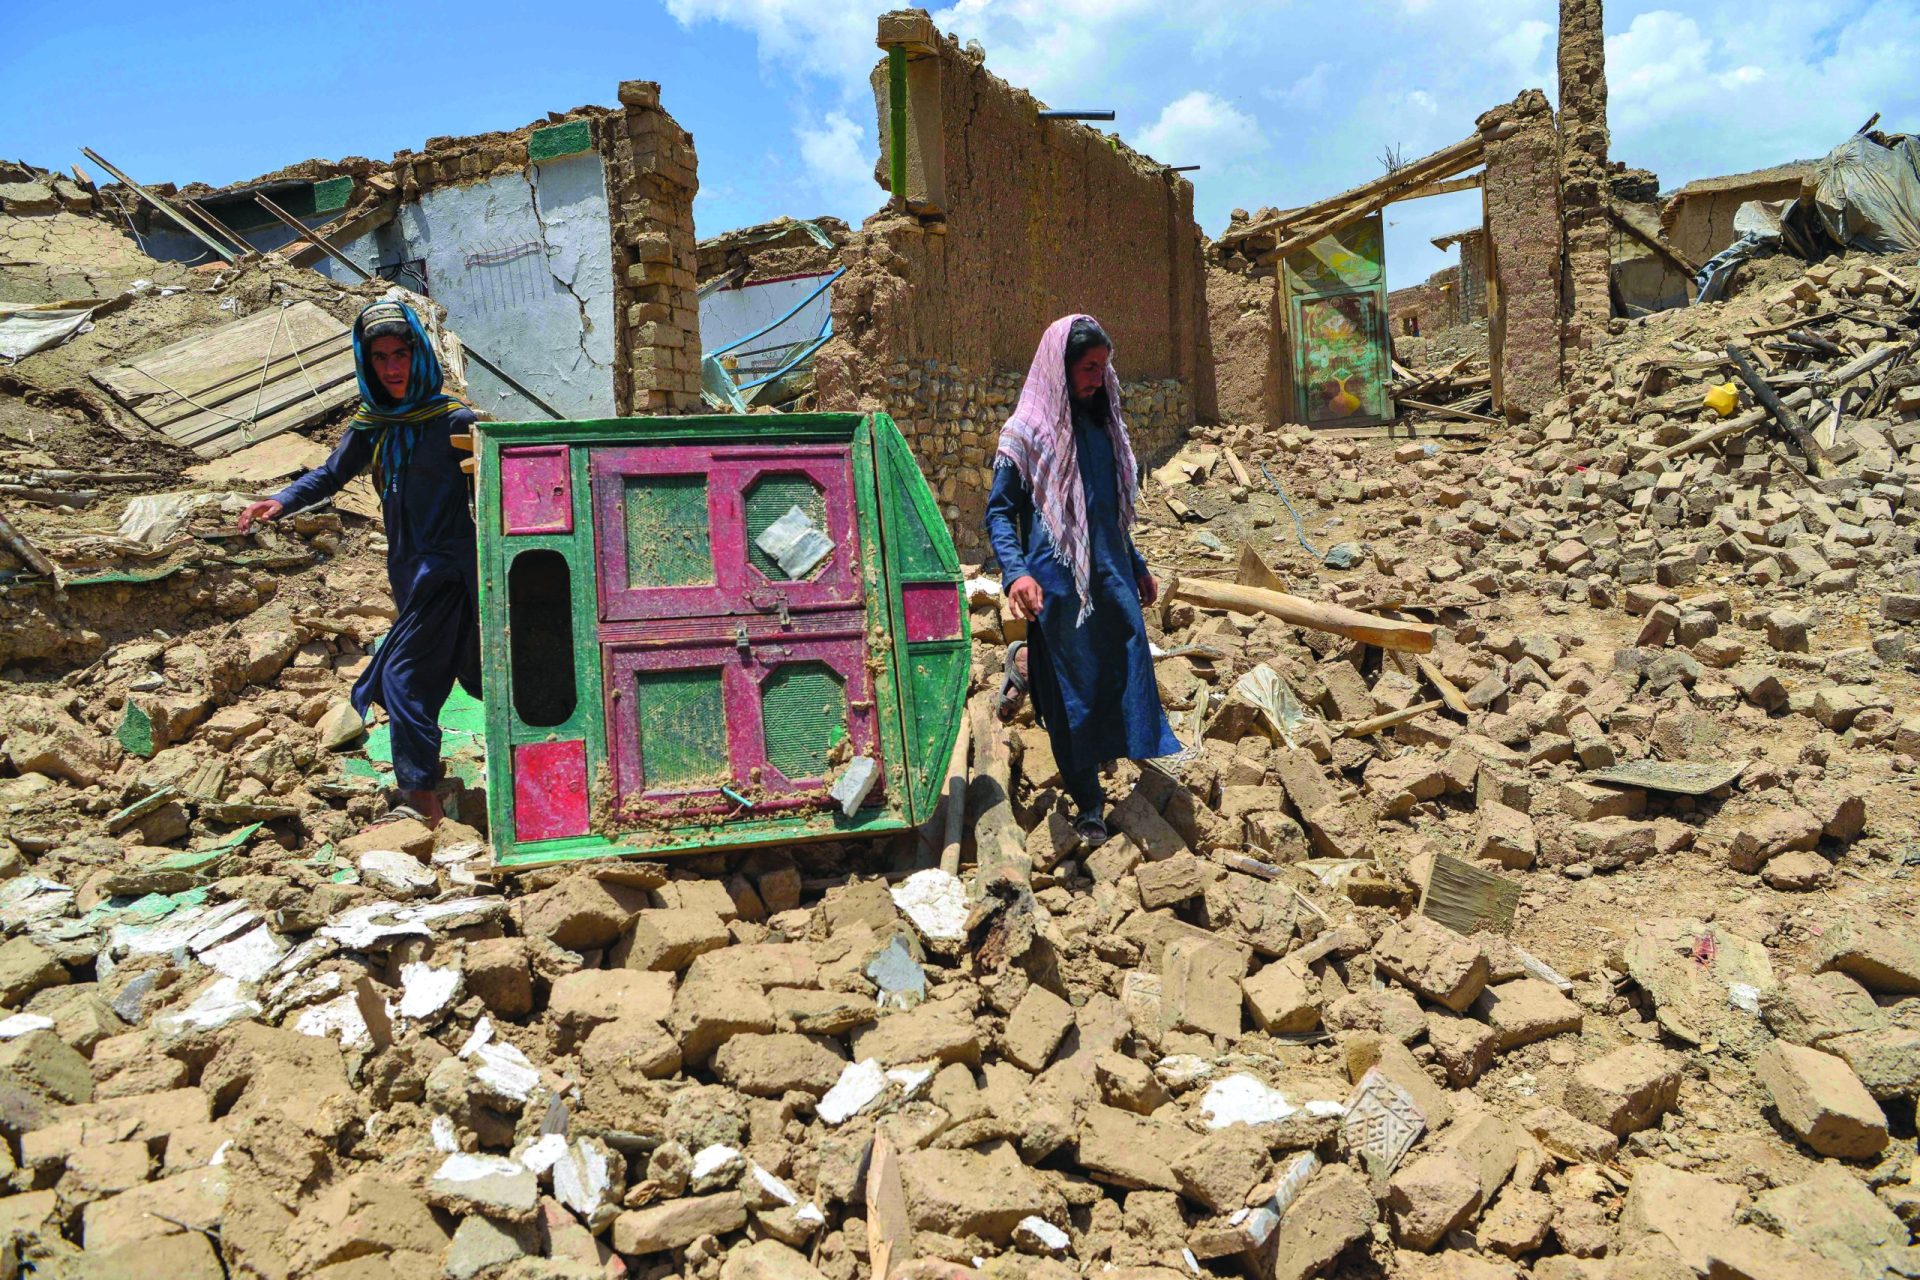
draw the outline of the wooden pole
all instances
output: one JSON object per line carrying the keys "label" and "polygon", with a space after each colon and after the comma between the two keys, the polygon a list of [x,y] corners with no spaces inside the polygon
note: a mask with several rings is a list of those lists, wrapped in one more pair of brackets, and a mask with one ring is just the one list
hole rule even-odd
{"label": "wooden pole", "polygon": [[1764,421],[1768,416],[1765,410],[1756,409],[1704,429],[1673,445],[1650,456],[1649,462],[1659,464],[1695,451],[1717,441],[1741,434]]}
{"label": "wooden pole", "polygon": [[0,543],[20,559],[24,567],[35,573],[50,579],[57,579],[55,568],[39,550],[13,527],[4,515],[0,515]]}
{"label": "wooden pole", "polygon": [[1441,709],[1445,704],[1442,700],[1432,700],[1347,725],[1342,732],[1344,737],[1355,738],[1369,735],[1417,718],[1430,712]]}
{"label": "wooden pole", "polygon": [[238,261],[232,250],[210,236],[157,194],[140,185],[90,149],[83,147],[81,152],[179,226],[204,244],[218,256],[231,265]]}
{"label": "wooden pole", "polygon": [[1736,346],[1728,345],[1727,354],[1741,380],[1798,446],[1816,475],[1825,476],[1829,460],[1796,412],[1785,405],[1748,358]]}
{"label": "wooden pole", "polygon": [[1168,589],[1170,595],[1196,604],[1246,613],[1263,612],[1297,626],[1339,635],[1383,648],[1424,654],[1433,648],[1435,628],[1431,625],[1389,619],[1272,590],[1198,578],[1174,577]]}
{"label": "wooden pole", "polygon": [[1011,755],[1005,729],[991,713],[989,695],[980,695],[970,706],[975,765],[969,787],[975,839],[977,874],[984,878],[996,874],[1005,865],[1022,866],[1025,861],[1025,838],[1012,813],[1011,786]]}
{"label": "wooden pole", "polygon": [[946,808],[944,816],[944,839],[939,863],[941,870],[957,876],[965,828],[964,819],[969,777],[969,757],[972,721],[970,717],[963,717],[949,764],[946,788]]}

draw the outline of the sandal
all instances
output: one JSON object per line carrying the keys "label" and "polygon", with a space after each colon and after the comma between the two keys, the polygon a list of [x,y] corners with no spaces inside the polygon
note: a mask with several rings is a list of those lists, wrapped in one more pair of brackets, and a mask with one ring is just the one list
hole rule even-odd
{"label": "sandal", "polygon": [[1025,701],[1028,690],[1028,679],[1020,670],[1018,659],[1027,642],[1015,641],[1008,646],[1003,681],[993,700],[993,712],[1001,723],[1011,723],[1017,715]]}
{"label": "sandal", "polygon": [[1102,815],[1098,810],[1090,810],[1079,815],[1075,822],[1074,831],[1082,847],[1089,850],[1098,848],[1109,839],[1110,833]]}

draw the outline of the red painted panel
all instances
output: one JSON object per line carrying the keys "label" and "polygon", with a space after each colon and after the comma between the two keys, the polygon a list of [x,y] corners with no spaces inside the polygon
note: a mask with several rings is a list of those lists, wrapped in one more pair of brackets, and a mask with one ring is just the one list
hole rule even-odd
{"label": "red painted panel", "polygon": [[501,451],[500,470],[503,533],[508,534],[564,534],[573,531],[569,447],[564,445],[510,447]]}
{"label": "red painted panel", "polygon": [[954,640],[961,637],[959,594],[953,583],[931,583],[905,583],[901,587],[907,642]]}
{"label": "red painted panel", "polygon": [[586,752],[584,740],[522,744],[513,748],[515,840],[523,842],[562,838],[587,834],[589,827],[589,804],[586,777]]}

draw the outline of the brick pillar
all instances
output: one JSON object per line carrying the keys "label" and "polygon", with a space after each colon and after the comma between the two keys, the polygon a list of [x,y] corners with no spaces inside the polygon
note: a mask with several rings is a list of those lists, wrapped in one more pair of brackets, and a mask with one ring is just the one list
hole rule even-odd
{"label": "brick pillar", "polygon": [[697,162],[692,136],[659,106],[659,85],[645,81],[626,81],[618,88],[624,114],[609,118],[607,144],[608,184],[615,284],[615,404],[621,415],[687,413],[701,410],[700,341],[696,287],[697,255],[692,206],[697,187]]}
{"label": "brick pillar", "polygon": [[1561,168],[1560,190],[1566,228],[1565,289],[1568,322],[1563,345],[1563,359],[1570,362],[1605,334],[1611,314],[1610,282],[1612,230],[1605,211],[1608,198],[1608,135],[1602,0],[1561,0],[1558,56]]}
{"label": "brick pillar", "polygon": [[1485,113],[1476,121],[1485,142],[1486,164],[1483,191],[1485,208],[1489,281],[1489,333],[1494,399],[1510,419],[1527,418],[1558,394],[1562,381],[1562,269],[1564,236],[1559,199],[1558,137],[1545,95],[1536,89],[1523,91],[1513,102]]}

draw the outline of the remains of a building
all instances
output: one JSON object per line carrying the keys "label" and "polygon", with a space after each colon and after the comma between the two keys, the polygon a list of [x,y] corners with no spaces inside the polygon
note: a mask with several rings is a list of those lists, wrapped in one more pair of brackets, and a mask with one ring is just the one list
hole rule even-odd
{"label": "remains of a building", "polygon": [[[1200,232],[1193,219],[1191,183],[1119,141],[1073,121],[1037,119],[1042,104],[997,77],[917,9],[883,15],[877,41],[890,55],[874,72],[885,173],[900,172],[908,185],[855,233],[841,255],[848,272],[833,288],[834,337],[817,358],[820,408],[891,411],[938,488],[942,507],[963,550],[980,547],[995,433],[1013,407],[1039,332],[1058,315],[1082,311],[1099,317],[1115,338],[1127,417],[1142,457],[1169,449],[1185,427],[1216,415]],[[891,164],[896,120],[908,139],[899,169]],[[889,71],[894,49],[903,64],[897,77]]]}
{"label": "remains of a building", "polygon": [[[684,412],[699,408],[699,342],[692,204],[697,185],[692,138],[660,107],[658,85],[634,80],[620,85],[620,108],[582,107],[515,131],[429,140],[423,150],[399,152],[389,168],[352,160],[313,176],[292,172],[219,190],[186,188],[182,195],[253,250],[286,249],[289,260],[342,281],[359,276],[264,210],[261,195],[323,236],[357,266],[444,305],[449,325],[542,403],[477,368],[471,386],[477,408],[493,418],[602,417],[629,412]],[[146,248],[159,258],[185,260],[206,255],[205,246],[144,207]]]}
{"label": "remains of a building", "polygon": [[851,234],[845,223],[830,216],[808,220],[783,218],[700,241],[698,279],[704,356],[719,365],[706,371],[710,395],[724,401],[730,385],[743,405],[769,404],[803,409],[813,405],[813,359],[831,332],[831,288],[839,273],[839,251]]}
{"label": "remains of a building", "polygon": [[1697,262],[1704,262],[1732,244],[1739,237],[1732,224],[1739,206],[1750,201],[1782,201],[1800,197],[1805,182],[1812,174],[1817,161],[1803,160],[1749,172],[1697,180],[1684,185],[1666,199],[1659,213],[1660,230],[1675,247]]}
{"label": "remains of a building", "polygon": [[[889,848],[830,842],[493,873],[488,815],[520,820],[481,786],[485,723],[528,685],[577,695],[508,727],[506,749],[563,756],[601,710],[549,651],[446,712],[449,820],[436,830],[387,810],[388,726],[362,722],[346,695],[390,623],[377,509],[343,500],[239,537],[237,506],[324,453],[336,420],[205,460],[97,387],[97,370],[141,366],[185,390],[158,357],[311,307],[342,324],[382,285],[337,285],[277,254],[191,268],[147,259],[129,239],[88,260],[114,190],[19,170],[0,174],[0,244],[49,254],[6,272],[0,336],[23,303],[101,300],[92,320],[0,371],[0,1275],[255,1280],[1507,1280],[1866,1280],[1915,1272],[1920,930],[1911,917],[1920,706],[1920,250],[1757,263],[1720,303],[1615,320],[1563,366],[1558,311],[1510,313],[1509,344],[1547,334],[1513,373],[1557,386],[1538,413],[1466,451],[1205,423],[1144,480],[1138,546],[1167,588],[1147,618],[1162,703],[1190,752],[1111,773],[1113,839],[1079,845],[1045,732],[988,711],[1014,625],[994,578],[881,528],[881,552],[943,589],[944,677],[966,682],[972,755],[955,754],[941,821]],[[555,425],[496,442],[479,505],[511,604],[514,555],[544,589],[494,639],[552,629],[556,552],[595,561],[580,532],[596,470]],[[1526,177],[1556,192],[1562,159],[1532,94],[1484,121],[1493,304],[1516,261],[1556,300],[1565,275],[1556,222],[1518,223]],[[705,645],[747,658],[846,644],[841,594],[822,615],[765,598],[738,633],[676,613],[609,625],[637,672]],[[816,688],[798,690],[765,756],[832,752]],[[691,189],[679,160],[614,178],[633,219]],[[653,706],[685,766],[716,726],[673,697]],[[654,444],[716,452],[694,419],[650,424]],[[611,541],[672,575],[685,541]],[[645,571],[607,574],[616,595],[660,599]],[[639,266],[678,254],[619,234]],[[1266,357],[1226,384],[1259,395]],[[891,598],[914,665],[911,603]]]}

